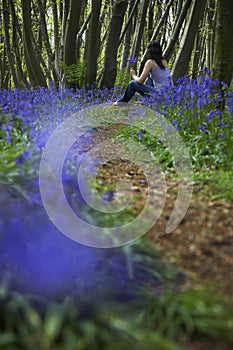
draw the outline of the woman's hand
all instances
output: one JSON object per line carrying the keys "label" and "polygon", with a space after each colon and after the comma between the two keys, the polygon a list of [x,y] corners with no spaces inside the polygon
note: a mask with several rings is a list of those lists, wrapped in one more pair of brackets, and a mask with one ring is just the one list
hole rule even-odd
{"label": "woman's hand", "polygon": [[131,67],[130,72],[131,77],[135,76],[136,74],[135,70],[132,68]]}

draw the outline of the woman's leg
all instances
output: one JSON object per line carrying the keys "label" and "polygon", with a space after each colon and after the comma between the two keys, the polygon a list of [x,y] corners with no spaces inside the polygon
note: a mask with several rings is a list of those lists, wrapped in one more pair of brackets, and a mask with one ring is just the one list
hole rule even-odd
{"label": "woman's leg", "polygon": [[129,102],[131,99],[135,94],[137,92],[144,96],[146,94],[151,92],[153,88],[154,87],[145,84],[141,84],[137,82],[134,80],[132,80],[127,87],[124,94],[122,98],[117,101],[118,102]]}

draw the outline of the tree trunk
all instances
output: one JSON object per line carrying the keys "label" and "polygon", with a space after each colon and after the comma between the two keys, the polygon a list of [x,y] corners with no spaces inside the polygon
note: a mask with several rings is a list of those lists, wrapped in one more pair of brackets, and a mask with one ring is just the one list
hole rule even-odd
{"label": "tree trunk", "polygon": [[150,2],[149,6],[148,19],[148,26],[147,41],[149,42],[151,38],[153,33],[154,23],[154,16],[155,8],[154,10],[155,5],[155,1],[151,1],[153,2]]}
{"label": "tree trunk", "polygon": [[119,43],[121,43],[121,37],[123,40],[123,34],[125,33],[124,41],[123,50],[120,67],[120,69],[122,69],[127,66],[127,61],[129,57],[130,47],[132,32],[132,17],[135,11],[138,1],[136,3],[134,0],[130,0],[128,10],[129,15],[127,19],[127,22],[123,31],[120,38]]}
{"label": "tree trunk", "polygon": [[38,3],[40,14],[41,27],[42,35],[45,47],[47,52],[48,62],[48,68],[49,74],[50,76],[52,70],[53,77],[56,84],[57,84],[59,80],[59,76],[58,73],[55,68],[53,60],[53,54],[50,43],[49,38],[46,21],[45,17],[46,5],[42,0],[36,0],[39,2]]}
{"label": "tree trunk", "polygon": [[130,0],[129,5],[128,11],[129,15],[126,22],[124,29],[122,31],[119,41],[118,45],[120,45],[126,33],[127,31],[128,33],[128,27],[132,25],[132,19],[135,12],[137,8],[138,3],[139,5],[140,0],[135,0],[137,1],[131,0]]}
{"label": "tree trunk", "polygon": [[192,0],[186,0],[181,12],[179,15],[177,20],[168,45],[167,46],[164,51],[164,57],[168,60],[170,59],[173,52],[174,48],[179,36],[181,28],[186,17],[187,13],[188,10],[192,2]]}
{"label": "tree trunk", "polygon": [[69,12],[67,20],[65,33],[64,44],[64,55],[63,60],[66,65],[70,65],[76,63],[76,37],[78,32],[79,26],[79,20],[81,12],[82,6],[82,0],[76,1],[78,0],[70,0]]}
{"label": "tree trunk", "polygon": [[172,74],[173,76],[173,81],[176,82],[180,78],[184,76],[188,73],[189,65],[190,60],[193,49],[195,38],[199,23],[203,17],[207,0],[195,0],[192,9],[189,20],[186,26],[184,37],[184,41],[173,66]]}
{"label": "tree trunk", "polygon": [[20,86],[28,86],[28,82],[26,76],[23,71],[22,66],[22,56],[20,52],[20,42],[22,39],[22,34],[21,30],[16,13],[14,5],[14,0],[10,0],[9,2],[11,10],[12,16],[12,42],[14,49],[16,61],[16,70],[19,82],[20,82]]}
{"label": "tree trunk", "polygon": [[142,38],[146,22],[146,16],[149,4],[149,0],[143,0],[141,4],[141,5],[139,13],[139,18],[138,18],[134,36],[133,41],[132,47],[130,55],[132,57],[138,57],[140,51],[141,43]]}
{"label": "tree trunk", "polygon": [[[3,89],[8,88],[8,86],[6,78],[8,74],[8,70],[9,68],[6,61],[7,61],[5,46],[4,41],[4,37],[2,31],[0,31],[0,88]],[[2,7],[0,5],[0,26],[3,27],[2,17],[3,17],[2,11],[3,11]]]}
{"label": "tree trunk", "polygon": [[[167,17],[169,10],[173,2],[173,0],[170,0],[163,15],[162,15],[157,27],[156,28],[154,31],[150,40],[156,40],[157,36],[158,35],[161,28],[164,22]],[[141,60],[139,71],[139,73],[140,75],[144,67],[146,60],[147,60],[146,55],[146,51],[145,51]]]}
{"label": "tree trunk", "polygon": [[[43,86],[47,86],[46,81],[37,56],[35,48],[33,44],[32,34],[31,17],[31,1],[29,0],[21,0],[22,11],[23,19],[23,37],[25,53],[25,56],[27,56],[26,61],[27,69],[30,73],[31,71],[30,77],[30,81],[32,85]],[[33,79],[32,77],[33,74]]]}
{"label": "tree trunk", "polygon": [[[54,52],[55,64],[55,68],[58,73],[58,77],[60,74],[59,63],[61,59],[60,52],[60,43],[59,45],[60,39],[59,28],[58,15],[57,2],[56,0],[52,0],[53,21],[54,40]],[[60,79],[60,77],[59,77],[59,81]]]}
{"label": "tree trunk", "polygon": [[8,22],[10,21],[9,14],[9,4],[7,0],[3,0],[3,19],[5,43],[6,52],[10,69],[13,80],[15,87],[20,87],[20,82],[17,75],[15,68],[15,61],[12,48],[11,47],[10,39],[9,26],[10,23]]}
{"label": "tree trunk", "polygon": [[102,6],[102,0],[92,0],[92,13],[89,30],[88,50],[87,55],[87,70],[86,83],[90,85],[91,85],[96,82],[97,66],[97,61],[99,52],[100,44],[100,27],[99,23],[101,4]]}
{"label": "tree trunk", "polygon": [[233,8],[233,0],[218,0],[217,7],[217,20],[216,37],[214,59],[214,63],[212,73],[213,78],[230,85],[232,79],[233,71],[233,47],[232,43],[233,33],[233,22],[232,18]]}
{"label": "tree trunk", "polygon": [[111,88],[114,84],[116,78],[117,70],[117,60],[118,46],[115,44],[120,42],[119,41],[121,30],[123,23],[124,17],[127,7],[127,0],[116,0],[114,5],[112,18],[111,19],[109,31],[108,38],[106,45],[104,65],[104,71],[100,86],[103,87]]}
{"label": "tree trunk", "polygon": [[207,38],[206,43],[206,64],[209,70],[211,70],[213,65],[214,53],[215,32],[216,26],[216,0],[209,0],[209,7],[207,11],[207,17],[208,25],[209,29]]}
{"label": "tree trunk", "polygon": [[170,8],[172,5],[174,1],[175,0],[170,0],[166,7],[166,9],[161,17],[159,22],[155,30],[154,31],[150,40],[153,41],[151,40],[156,40],[159,33],[168,15]]}
{"label": "tree trunk", "polygon": [[92,15],[92,10],[91,10],[88,15],[84,22],[83,22],[82,26],[79,31],[76,37],[76,46],[77,58],[78,60],[80,56],[80,52],[81,40],[82,36],[87,29]]}
{"label": "tree trunk", "polygon": [[62,17],[61,34],[61,56],[63,60],[64,54],[64,50],[65,34],[67,22],[67,20],[69,12],[70,0],[61,0],[62,12],[61,10]]}
{"label": "tree trunk", "polygon": [[192,79],[195,79],[198,73],[199,64],[201,53],[201,36],[199,32],[198,32],[195,39],[194,52],[193,60],[192,65]]}

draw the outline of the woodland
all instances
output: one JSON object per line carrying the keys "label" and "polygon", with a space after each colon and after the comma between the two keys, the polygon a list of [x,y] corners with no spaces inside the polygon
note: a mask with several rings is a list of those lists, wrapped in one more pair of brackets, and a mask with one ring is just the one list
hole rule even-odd
{"label": "woodland", "polygon": [[205,67],[212,72],[214,78],[229,84],[232,77],[233,63],[232,35],[233,31],[231,18],[232,8],[232,1],[219,1],[217,8],[215,0],[157,1],[148,0],[128,1],[74,0],[54,1],[40,0],[36,1],[26,0],[22,1],[2,0],[0,44],[1,55],[0,62],[0,88],[47,86],[52,80],[56,86],[62,86],[65,81],[76,87],[91,86],[95,85],[109,88],[114,86],[119,71],[127,67],[127,60],[131,57],[137,57],[140,63],[139,72],[143,66],[145,50],[150,40],[156,39],[160,42],[164,50],[164,55],[172,68],[173,82],[186,75],[193,77],[197,76]]}
{"label": "woodland", "polygon": [[[233,350],[233,154],[233,0],[0,0],[0,348],[4,350],[132,350]],[[128,68],[133,67],[139,75],[146,61],[146,48],[151,40],[159,41],[171,72],[174,85],[157,88],[148,96],[135,95],[127,105],[117,107],[113,104],[123,92],[131,79]]]}

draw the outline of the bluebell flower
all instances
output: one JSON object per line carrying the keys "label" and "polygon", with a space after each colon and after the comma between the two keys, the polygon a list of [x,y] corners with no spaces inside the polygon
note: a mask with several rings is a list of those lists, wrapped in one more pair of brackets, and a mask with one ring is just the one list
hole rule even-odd
{"label": "bluebell flower", "polygon": [[129,66],[135,66],[138,61],[138,58],[133,56],[127,60]]}
{"label": "bluebell flower", "polygon": [[143,139],[142,138],[143,135],[141,131],[137,131],[136,133],[139,139]]}
{"label": "bluebell flower", "polygon": [[169,132],[171,130],[171,126],[169,125],[167,125],[165,129],[165,132]]}
{"label": "bluebell flower", "polygon": [[204,73],[208,75],[209,77],[211,74],[211,72],[205,65],[204,69]]}
{"label": "bluebell flower", "polygon": [[224,132],[220,132],[220,135],[223,140],[225,137],[225,133]]}
{"label": "bluebell flower", "polygon": [[23,164],[23,162],[30,159],[31,155],[30,151],[26,150],[16,159],[16,164],[21,165]]}
{"label": "bluebell flower", "polygon": [[199,127],[199,131],[200,129],[203,133],[207,134],[207,129],[206,125],[202,124],[203,125],[199,125],[198,129]]}

